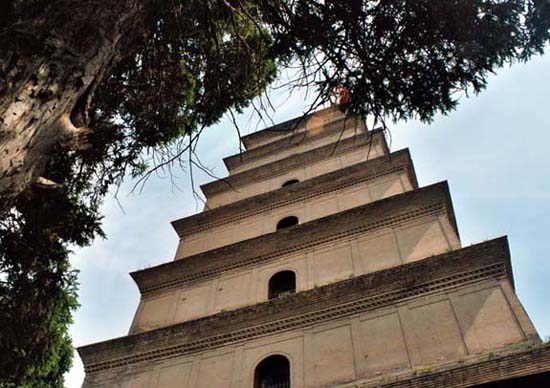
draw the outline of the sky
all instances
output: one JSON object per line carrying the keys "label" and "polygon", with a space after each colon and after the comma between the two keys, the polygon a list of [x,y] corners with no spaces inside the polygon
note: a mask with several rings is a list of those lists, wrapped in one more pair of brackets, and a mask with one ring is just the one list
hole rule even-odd
{"label": "sky", "polygon": [[[543,339],[550,339],[550,310],[548,300],[550,293],[550,255],[549,251],[550,207],[550,54],[502,69],[489,78],[488,88],[477,96],[462,99],[458,108],[446,116],[438,115],[431,124],[412,121],[390,125],[392,151],[409,147],[420,186],[445,180],[449,183],[462,244],[466,246],[504,235],[509,236],[516,293]],[[167,176],[155,176],[146,185],[142,193],[131,193],[133,182],[124,182],[116,198],[111,194],[105,201],[103,209],[106,240],[97,239],[90,247],[74,250],[71,263],[80,271],[80,308],[76,311],[71,331],[75,347],[126,335],[139,301],[139,292],[128,273],[173,260],[177,244],[177,235],[170,225],[171,221],[194,214],[203,208],[193,197],[188,170],[176,173],[177,189]],[[239,152],[237,135],[229,119],[205,131],[196,150],[202,162],[221,177],[228,175],[221,159]],[[273,115],[276,123],[301,115],[311,97],[300,91],[287,100],[284,95],[274,95],[274,101],[278,107]],[[79,388],[85,376],[79,356],[75,353],[74,366],[66,376],[66,387]],[[250,114],[237,117],[246,134],[257,130],[256,125],[246,127]],[[212,181],[211,177],[194,172],[195,185]]]}

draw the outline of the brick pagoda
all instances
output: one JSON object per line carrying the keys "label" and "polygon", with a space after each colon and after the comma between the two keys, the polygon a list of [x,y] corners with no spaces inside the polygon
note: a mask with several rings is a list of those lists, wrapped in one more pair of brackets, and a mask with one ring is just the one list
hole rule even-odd
{"label": "brick pagoda", "polygon": [[345,116],[334,106],[243,137],[246,152],[223,159],[230,176],[201,186],[207,200],[206,211],[172,222],[180,240],[174,261],[132,273],[142,296],[128,336],[78,348],[86,369],[85,387],[157,388],[178,387],[286,388],[395,386],[400,387],[550,387],[550,346],[543,344],[515,294],[507,238],[503,237],[462,248],[447,182],[419,188],[408,149],[390,153],[383,131],[367,131],[363,121]]}

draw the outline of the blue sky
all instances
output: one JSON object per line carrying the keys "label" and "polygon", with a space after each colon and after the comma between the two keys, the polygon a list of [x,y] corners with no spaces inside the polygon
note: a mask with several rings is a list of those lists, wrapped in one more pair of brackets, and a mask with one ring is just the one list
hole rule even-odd
{"label": "blue sky", "polygon": [[[414,121],[390,125],[393,150],[410,147],[420,186],[444,180],[449,182],[463,246],[504,235],[509,235],[516,292],[543,339],[550,336],[550,307],[547,299],[550,295],[550,260],[549,256],[550,206],[550,55],[532,59],[529,63],[502,69],[490,78],[488,89],[477,96],[463,99],[457,110],[446,116],[437,116],[431,125]],[[119,191],[118,200],[111,196],[106,199],[103,209],[105,215],[104,226],[108,239],[95,241],[91,247],[75,251],[72,258],[73,265],[80,270],[80,306],[71,330],[75,345],[79,346],[126,335],[139,300],[139,293],[128,272],[173,260],[178,238],[169,222],[195,213],[203,207],[193,198],[187,170],[176,173],[180,190],[173,187],[168,176],[156,176],[148,182],[141,194],[129,194],[133,184],[126,182]],[[227,175],[221,158],[238,152],[237,135],[228,119],[206,131],[200,141],[198,151],[201,161],[221,176]],[[307,105],[304,93],[296,93],[273,114],[277,122],[300,115]],[[84,375],[79,356],[75,355],[74,366],[66,378],[68,388],[81,387]],[[200,184],[213,179],[201,174],[195,174],[195,181]],[[238,119],[244,127],[249,116],[244,114]],[[256,126],[249,126],[245,133],[254,131]],[[275,96],[275,101],[282,102],[284,96]]]}

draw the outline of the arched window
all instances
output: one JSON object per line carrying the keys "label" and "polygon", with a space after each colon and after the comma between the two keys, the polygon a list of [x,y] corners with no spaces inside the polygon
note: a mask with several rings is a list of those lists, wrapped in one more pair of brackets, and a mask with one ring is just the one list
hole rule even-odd
{"label": "arched window", "polygon": [[282,187],[284,187],[298,183],[299,183],[299,180],[297,179],[293,179],[289,180],[284,183],[283,183]]}
{"label": "arched window", "polygon": [[290,216],[282,219],[277,223],[276,230],[281,230],[279,229],[287,228],[291,226],[299,224],[298,223],[298,218],[294,216]]}
{"label": "arched window", "polygon": [[292,271],[287,270],[276,273],[272,276],[269,281],[268,287],[269,289],[268,294],[268,298],[271,299],[278,298],[286,295],[291,294],[296,292],[296,274]]}
{"label": "arched window", "polygon": [[266,358],[258,364],[255,370],[254,377],[254,388],[290,388],[290,364],[288,359],[281,355],[273,355]]}

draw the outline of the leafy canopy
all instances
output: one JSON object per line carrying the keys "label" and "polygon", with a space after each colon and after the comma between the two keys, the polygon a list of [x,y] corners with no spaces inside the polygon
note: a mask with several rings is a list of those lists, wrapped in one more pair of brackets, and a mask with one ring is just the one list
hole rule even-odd
{"label": "leafy canopy", "polygon": [[[108,189],[128,174],[140,176],[153,164],[172,161],[174,147],[180,157],[202,130],[220,120],[229,110],[240,112],[269,87],[281,69],[292,68],[297,76],[288,82],[288,87],[312,87],[318,95],[312,109],[328,101],[335,86],[346,86],[352,99],[345,109],[354,114],[399,120],[416,117],[429,122],[437,112],[447,113],[456,107],[460,93],[481,91],[487,85],[487,75],[503,64],[526,60],[542,51],[549,40],[550,4],[547,0],[472,0],[444,1],[422,0],[184,0],[150,0],[139,29],[127,37],[113,65],[94,92],[85,116],[91,132],[88,149],[56,152],[50,160],[45,177],[61,185],[55,190],[38,189],[20,196],[0,225],[0,386],[53,387],[62,386],[62,374],[70,368],[72,347],[67,331],[76,306],[76,276],[68,261],[69,245],[85,246],[102,233],[99,206]],[[0,3],[0,48],[4,54],[31,49],[46,56],[47,30],[31,36],[20,31],[37,19],[61,14],[50,12],[57,7],[78,7],[78,1],[10,0]],[[71,8],[61,13],[70,18]]]}

